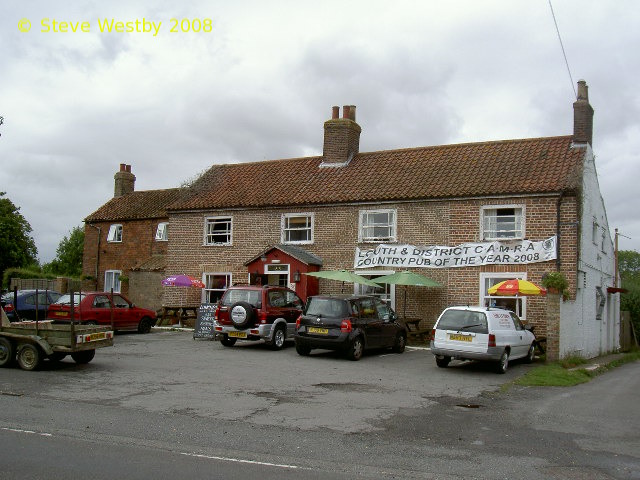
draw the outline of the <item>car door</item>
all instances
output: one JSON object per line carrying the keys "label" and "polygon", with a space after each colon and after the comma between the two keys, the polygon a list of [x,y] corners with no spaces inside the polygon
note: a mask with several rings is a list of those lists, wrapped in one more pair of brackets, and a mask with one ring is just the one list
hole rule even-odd
{"label": "car door", "polygon": [[114,328],[130,328],[137,327],[139,319],[137,317],[134,311],[132,311],[130,303],[123,297],[117,294],[113,294],[114,320]]}
{"label": "car door", "polygon": [[366,347],[375,348],[381,346],[382,336],[383,321],[378,314],[374,297],[367,297],[359,299],[360,322],[365,333],[366,338],[365,343]]}
{"label": "car door", "polygon": [[381,335],[379,341],[379,345],[382,347],[387,347],[395,345],[396,336],[398,331],[395,321],[395,314],[391,308],[384,302],[378,298],[376,298],[375,303],[378,316],[381,321]]}
{"label": "car door", "polygon": [[111,303],[109,297],[106,295],[100,294],[94,296],[90,309],[86,312],[81,310],[81,314],[82,316],[81,321],[94,321],[101,325],[111,325]]}
{"label": "car door", "polygon": [[520,358],[526,356],[528,352],[531,343],[529,333],[524,327],[520,320],[514,312],[510,312],[514,328],[513,334],[514,342],[512,348],[512,358]]}
{"label": "car door", "polygon": [[287,335],[292,337],[295,333],[295,325],[298,318],[302,312],[303,306],[303,302],[294,292],[290,291],[284,291],[284,300],[285,298],[284,310],[286,311]]}

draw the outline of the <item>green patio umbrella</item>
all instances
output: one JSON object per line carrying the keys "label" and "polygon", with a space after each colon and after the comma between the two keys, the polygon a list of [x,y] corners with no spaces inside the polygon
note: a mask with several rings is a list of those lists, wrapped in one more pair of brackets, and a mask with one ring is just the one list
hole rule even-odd
{"label": "green patio umbrella", "polygon": [[442,287],[442,285],[435,281],[423,275],[406,270],[375,278],[374,282],[381,284],[405,285],[404,294],[403,318],[406,320],[406,302],[407,290],[406,286],[438,287]]}
{"label": "green patio umbrella", "polygon": [[327,279],[334,280],[342,282],[342,288],[344,289],[344,282],[362,284],[374,287],[379,287],[379,284],[364,277],[345,270],[327,270],[325,271],[312,272],[304,273],[307,275]]}

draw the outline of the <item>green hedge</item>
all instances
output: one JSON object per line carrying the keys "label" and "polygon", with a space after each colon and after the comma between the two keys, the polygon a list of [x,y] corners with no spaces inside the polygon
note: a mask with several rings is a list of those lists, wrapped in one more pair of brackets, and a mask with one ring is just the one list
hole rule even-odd
{"label": "green hedge", "polygon": [[2,282],[2,287],[8,290],[11,278],[32,279],[45,279],[52,280],[58,277],[52,274],[46,274],[38,270],[19,268],[11,268],[4,271]]}

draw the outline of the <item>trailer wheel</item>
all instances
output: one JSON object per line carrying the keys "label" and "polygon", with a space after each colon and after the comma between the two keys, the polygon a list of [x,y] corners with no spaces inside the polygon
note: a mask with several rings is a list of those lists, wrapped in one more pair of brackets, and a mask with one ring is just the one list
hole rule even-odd
{"label": "trailer wheel", "polygon": [[18,346],[17,361],[21,369],[30,371],[38,368],[41,362],[42,358],[41,354],[38,347],[32,344],[26,343]]}
{"label": "trailer wheel", "polygon": [[8,339],[0,336],[0,367],[10,366],[15,359],[15,352],[13,343]]}
{"label": "trailer wheel", "polygon": [[49,355],[48,358],[51,362],[59,362],[64,359],[67,355],[66,353],[62,352],[58,352],[56,351]]}
{"label": "trailer wheel", "polygon": [[95,348],[90,350],[84,350],[71,353],[71,356],[76,363],[81,364],[86,364],[90,362],[94,358],[95,354]]}

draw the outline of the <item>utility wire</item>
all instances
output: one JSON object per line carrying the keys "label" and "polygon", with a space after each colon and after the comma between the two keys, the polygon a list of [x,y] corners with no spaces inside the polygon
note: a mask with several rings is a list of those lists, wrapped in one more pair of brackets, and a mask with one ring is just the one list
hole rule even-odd
{"label": "utility wire", "polygon": [[573,80],[570,69],[566,53],[563,44],[558,26],[555,15],[552,5],[551,0],[549,0],[549,5],[555,26],[563,55],[569,76],[572,88],[574,92],[574,95],[577,99],[577,94],[574,81]]}

